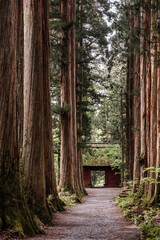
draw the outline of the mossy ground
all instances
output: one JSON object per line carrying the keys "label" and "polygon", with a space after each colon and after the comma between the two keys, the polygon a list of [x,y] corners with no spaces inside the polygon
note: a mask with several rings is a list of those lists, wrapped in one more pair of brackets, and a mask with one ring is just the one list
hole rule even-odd
{"label": "mossy ground", "polygon": [[135,224],[141,226],[142,230],[142,239],[147,240],[160,240],[160,204],[159,202],[155,204],[152,206],[147,206],[147,194],[142,196],[140,188],[136,193],[134,193],[130,190],[124,189],[121,194],[116,196],[116,199],[120,208],[127,217],[129,219]]}

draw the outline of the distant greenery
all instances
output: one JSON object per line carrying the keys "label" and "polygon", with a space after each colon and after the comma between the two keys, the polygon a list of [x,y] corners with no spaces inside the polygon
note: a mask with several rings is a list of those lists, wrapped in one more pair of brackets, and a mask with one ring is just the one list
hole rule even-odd
{"label": "distant greenery", "polygon": [[105,182],[105,171],[92,171],[91,174],[91,180],[93,187],[103,186],[103,185]]}
{"label": "distant greenery", "polygon": [[56,180],[58,186],[58,179],[59,181],[58,176],[58,154],[54,154],[54,165],[56,176]]}
{"label": "distant greenery", "polygon": [[90,149],[90,148],[84,150],[83,153],[83,165],[86,166],[110,166],[110,165],[114,168],[115,166],[119,168],[120,170],[121,166],[121,149],[119,145],[117,144],[112,144],[114,145],[109,145],[105,148]]}

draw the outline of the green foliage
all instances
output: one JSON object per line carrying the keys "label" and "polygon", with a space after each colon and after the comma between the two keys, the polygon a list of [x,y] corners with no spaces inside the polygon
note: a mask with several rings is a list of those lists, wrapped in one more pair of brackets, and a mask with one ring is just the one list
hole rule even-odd
{"label": "green foliage", "polygon": [[85,149],[83,152],[83,165],[86,166],[107,166],[111,165],[111,166],[115,167],[115,165],[119,168],[120,168],[121,160],[121,150],[119,146],[120,145],[109,145],[105,148],[93,149]]}
{"label": "green foliage", "polygon": [[133,204],[134,200],[133,193],[132,195],[130,191],[128,197],[124,198],[120,198],[118,194],[116,197],[117,202],[118,200],[118,204],[121,210],[127,209],[127,208]]}
{"label": "green foliage", "polygon": [[[155,175],[155,177],[145,177],[142,179],[142,183],[144,183],[149,182],[150,184],[154,183],[155,184],[159,184],[160,182],[160,181],[157,180],[156,174]],[[159,176],[160,172],[160,168],[155,168],[154,166],[150,166],[152,167],[145,168],[144,172],[148,172],[147,171],[151,173],[157,173],[158,173]]]}
{"label": "green foliage", "polygon": [[153,173],[160,173],[160,168],[157,168],[153,166],[146,168],[145,171],[149,171]]}
{"label": "green foliage", "polygon": [[91,174],[91,180],[93,187],[103,186],[103,185],[105,182],[105,171],[92,171]]}
{"label": "green foliage", "polygon": [[[95,76],[98,75],[97,82],[95,79],[94,87],[99,95],[101,100],[98,104],[93,106],[94,110],[94,115],[92,111],[90,114],[92,121],[92,135],[91,142],[97,142],[97,141],[111,144],[116,143],[125,142],[125,136],[124,138],[125,128],[125,77],[126,75],[125,64],[119,59],[115,60],[111,60],[113,65],[111,69],[108,64],[104,67],[103,71],[96,69],[94,71]],[[120,101],[122,97],[122,102]]]}
{"label": "green foliage", "polygon": [[151,185],[152,183],[156,184],[160,183],[160,181],[158,181],[154,178],[148,177],[146,177],[142,179],[141,182],[144,183],[149,182]]}
{"label": "green foliage", "polygon": [[58,165],[58,154],[54,154],[54,165],[56,177],[57,186],[58,184],[58,180],[59,182],[58,176],[60,168],[59,170]]}
{"label": "green foliage", "polygon": [[126,165],[122,164],[121,158],[119,159],[115,159],[111,164],[112,169],[114,169],[121,170],[123,167],[124,169],[124,166]]}
{"label": "green foliage", "polygon": [[152,239],[156,240],[160,240],[160,226],[154,226],[152,222],[151,221],[146,224],[143,224],[142,227],[142,237],[147,240],[154,240]]}

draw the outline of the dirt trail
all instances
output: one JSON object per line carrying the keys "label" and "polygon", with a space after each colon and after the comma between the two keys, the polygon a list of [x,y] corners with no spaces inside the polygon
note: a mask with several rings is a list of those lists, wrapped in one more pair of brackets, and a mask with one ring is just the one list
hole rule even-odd
{"label": "dirt trail", "polygon": [[58,213],[53,214],[53,226],[51,227],[45,228],[46,235],[38,236],[34,238],[30,238],[27,240],[50,240],[54,239],[79,240],[97,239],[100,240],[104,239],[107,240],[140,240],[140,229],[137,227],[129,223],[120,211],[114,199],[115,195],[120,192],[120,189],[106,188],[97,188],[93,189],[87,189],[89,195],[83,198],[83,203],[71,207],[64,212]]}

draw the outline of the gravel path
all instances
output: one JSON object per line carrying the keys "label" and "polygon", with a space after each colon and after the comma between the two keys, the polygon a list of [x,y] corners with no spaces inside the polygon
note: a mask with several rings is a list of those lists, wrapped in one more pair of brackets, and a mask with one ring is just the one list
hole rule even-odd
{"label": "gravel path", "polygon": [[27,240],[50,240],[54,239],[79,240],[99,239],[100,240],[104,239],[107,240],[140,240],[140,229],[137,227],[129,223],[120,211],[113,197],[121,191],[117,188],[95,188],[93,189],[87,189],[89,195],[84,197],[82,204],[78,204],[69,208],[64,212],[58,212],[53,215],[53,226],[51,227],[45,228],[46,235],[38,236],[34,238],[30,238]]}

